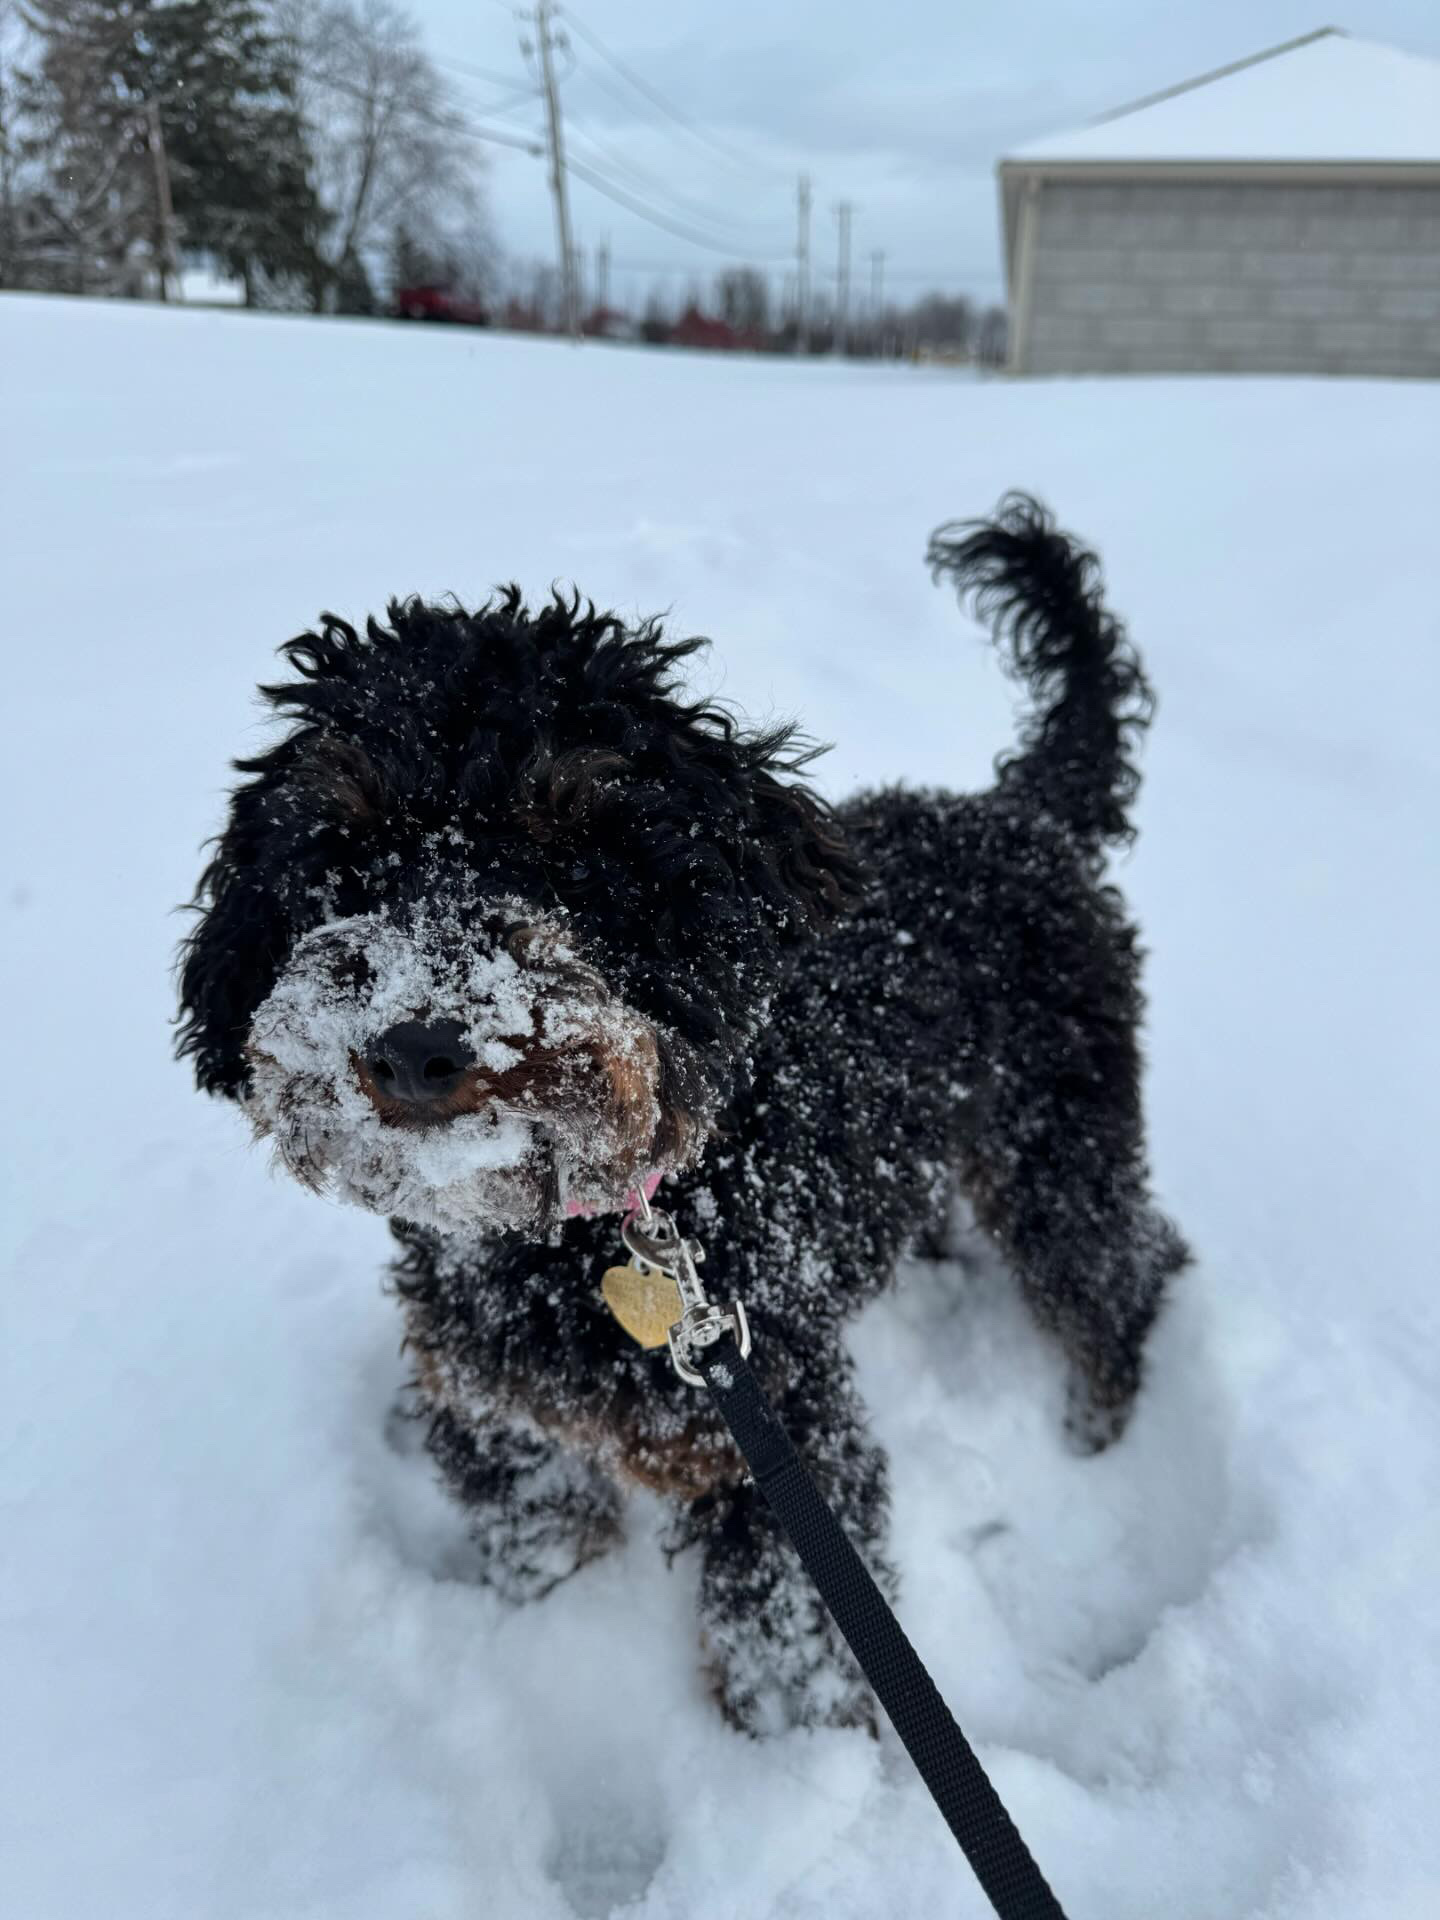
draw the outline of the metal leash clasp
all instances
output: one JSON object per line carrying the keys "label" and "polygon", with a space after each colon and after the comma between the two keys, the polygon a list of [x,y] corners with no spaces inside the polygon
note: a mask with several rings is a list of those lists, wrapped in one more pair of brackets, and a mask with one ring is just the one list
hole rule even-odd
{"label": "metal leash clasp", "polygon": [[706,1381],[694,1362],[698,1354],[728,1333],[734,1335],[742,1357],[748,1356],[752,1345],[744,1306],[737,1298],[722,1306],[709,1300],[697,1271],[705,1252],[698,1241],[682,1237],[671,1214],[652,1207],[643,1191],[637,1190],[638,1209],[622,1222],[621,1233],[624,1244],[641,1272],[651,1267],[667,1275],[676,1285],[682,1308],[681,1318],[669,1327],[668,1342],[673,1365],[679,1377],[691,1385],[704,1386]]}

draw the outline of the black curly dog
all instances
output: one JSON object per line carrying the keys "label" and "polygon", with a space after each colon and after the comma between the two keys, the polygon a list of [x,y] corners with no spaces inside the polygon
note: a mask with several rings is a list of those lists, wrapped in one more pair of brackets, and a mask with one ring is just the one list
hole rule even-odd
{"label": "black curly dog", "polygon": [[[203,1089],[240,1099],[297,1174],[389,1213],[429,1449],[470,1515],[483,1578],[514,1601],[536,1598],[618,1540],[627,1481],[669,1496],[668,1551],[698,1550],[703,1666],[726,1714],[746,1729],[869,1720],[868,1694],[707,1404],[610,1317],[597,1282],[618,1257],[618,1209],[646,1173],[665,1172],[664,1204],[707,1244],[710,1293],[747,1300],[762,1380],[870,1566],[885,1583],[886,1461],[870,1436],[841,1336],[844,1323],[891,1281],[900,1255],[937,1235],[958,1189],[1012,1266],[1031,1308],[1070,1364],[1072,1436],[1095,1448],[1119,1434],[1138,1390],[1145,1337],[1187,1250],[1146,1187],[1137,1032],[1142,1006],[1135,933],[1102,873],[1106,845],[1124,841],[1151,695],[1121,626],[1102,604],[1097,563],[1026,496],[1008,495],[992,521],[941,528],[928,558],[984,614],[1036,707],[990,792],[972,796],[889,788],[830,809],[795,777],[809,757],[792,728],[748,731],[717,705],[683,699],[675,669],[697,646],[557,598],[532,614],[514,589],[475,612],[405,600],[360,635],[335,617],[282,649],[299,678],[263,690],[290,728],[271,749],[245,762],[182,956],[181,1041]],[[485,1140],[523,1124],[524,1153],[483,1165]],[[469,1128],[479,1172],[431,1162]]]}

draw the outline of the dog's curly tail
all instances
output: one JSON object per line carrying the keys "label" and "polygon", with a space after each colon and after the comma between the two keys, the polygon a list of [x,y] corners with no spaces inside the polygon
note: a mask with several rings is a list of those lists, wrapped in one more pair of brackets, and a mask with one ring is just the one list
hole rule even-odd
{"label": "dog's curly tail", "polygon": [[1015,491],[1003,497],[992,519],[943,525],[932,535],[926,556],[934,577],[950,579],[960,599],[990,626],[1008,669],[1029,687],[1038,704],[1021,731],[1021,750],[996,761],[1001,788],[1021,789],[1067,826],[1098,861],[1105,843],[1134,838],[1127,812],[1140,783],[1133,753],[1153,713],[1154,696],[1122,625],[1103,603],[1099,561],[1094,553],[1057,528],[1053,516],[1030,496]]}

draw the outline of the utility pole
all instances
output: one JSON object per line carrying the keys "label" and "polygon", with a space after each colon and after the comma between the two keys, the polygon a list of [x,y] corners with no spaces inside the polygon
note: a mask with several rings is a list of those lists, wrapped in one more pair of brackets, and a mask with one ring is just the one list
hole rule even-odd
{"label": "utility pole", "polygon": [[177,294],[184,296],[179,284],[178,258],[176,254],[173,204],[168,163],[158,107],[152,100],[146,107],[147,145],[151,156],[155,179],[157,245],[156,250],[161,302],[169,300],[168,280],[171,275],[175,276]]}
{"label": "utility pole", "polygon": [[796,312],[796,351],[799,356],[809,351],[810,268],[810,223],[812,198],[810,177],[802,172],[797,183],[797,233],[795,290]]}
{"label": "utility pole", "polygon": [[608,238],[597,248],[596,279],[596,305],[602,312],[608,308],[609,299],[610,244]]}
{"label": "utility pole", "polygon": [[871,290],[870,295],[871,321],[877,354],[882,350],[884,265],[886,256],[884,250],[876,250],[871,252]]}
{"label": "utility pole", "polygon": [[555,46],[565,44],[554,35],[551,22],[555,0],[537,0],[535,14],[537,55],[547,114],[547,139],[551,187],[555,206],[558,266],[560,274],[564,328],[577,342],[581,336],[579,305],[575,277],[568,202],[562,124],[552,59]]}
{"label": "utility pole", "polygon": [[847,351],[849,344],[849,309],[850,295],[852,202],[839,202],[835,210],[839,224],[837,268],[836,325],[836,350],[841,353]]}

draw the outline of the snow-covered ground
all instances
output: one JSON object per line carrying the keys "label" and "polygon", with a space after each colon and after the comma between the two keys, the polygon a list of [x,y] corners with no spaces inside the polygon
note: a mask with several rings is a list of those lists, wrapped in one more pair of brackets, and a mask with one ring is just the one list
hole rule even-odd
{"label": "snow-covered ground", "polygon": [[694,358],[441,332],[0,298],[0,542],[4,619],[4,1231],[11,1270],[0,1292],[0,1684],[4,1909],[18,1920],[548,1920],[622,1912],[632,1920],[981,1915],[981,1896],[901,1754],[834,1732],[755,1745],[729,1733],[700,1696],[687,1565],[664,1570],[641,1502],[626,1551],[516,1614],[465,1580],[461,1526],[386,1416],[404,1373],[379,1221],[314,1200],[271,1174],[234,1114],[199,1099],[168,1056],[169,958],[232,753],[253,746],[272,647],[326,607],[357,615],[389,593],[576,579],[591,595],[717,636],[704,677],[753,712],[797,711],[836,745],[825,779],[978,782],[1012,731],[1008,687],[919,560],[931,526],[1026,484],[1097,542],[1162,693],[1134,852],[1119,869],[1151,947],[1150,1108],[1157,1187],[1201,1252],[1157,1341],[1149,1392],[1123,1445],[1086,1463],[1060,1444],[1058,1369],[998,1274],[919,1277],[856,1327],[863,1383],[893,1460],[905,1620],[1076,1920],[1433,1920],[1440,1907],[1440,1292],[1436,1286],[1436,721],[1440,668],[1434,483],[1440,388],[1296,383],[987,384],[942,374]]}

